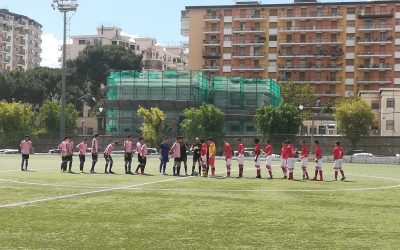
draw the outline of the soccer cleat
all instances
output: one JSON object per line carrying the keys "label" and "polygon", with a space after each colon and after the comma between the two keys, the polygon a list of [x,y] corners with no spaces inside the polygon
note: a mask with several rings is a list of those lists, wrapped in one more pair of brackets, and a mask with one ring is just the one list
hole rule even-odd
{"label": "soccer cleat", "polygon": [[342,176],[341,181],[343,181],[347,178],[343,177]]}
{"label": "soccer cleat", "polygon": [[273,178],[273,176],[268,177],[269,180],[272,180]]}
{"label": "soccer cleat", "polygon": [[289,177],[285,176],[284,175],[283,179],[287,179]]}
{"label": "soccer cleat", "polygon": [[257,179],[261,179],[261,176],[256,176]]}
{"label": "soccer cleat", "polygon": [[115,174],[115,172],[111,171],[109,171],[109,174]]}
{"label": "soccer cleat", "polygon": [[104,174],[109,174],[109,172],[105,171]]}
{"label": "soccer cleat", "polygon": [[333,179],[333,181],[337,181],[337,179]]}
{"label": "soccer cleat", "polygon": [[312,178],[311,181],[317,181],[317,179],[316,178]]}

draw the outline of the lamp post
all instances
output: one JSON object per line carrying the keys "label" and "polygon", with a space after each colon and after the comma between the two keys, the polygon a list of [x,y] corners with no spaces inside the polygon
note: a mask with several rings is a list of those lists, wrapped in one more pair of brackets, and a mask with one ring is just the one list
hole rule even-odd
{"label": "lamp post", "polygon": [[[313,142],[314,126],[314,114],[312,110],[312,107],[311,109],[311,117],[312,123],[310,129],[311,138],[311,142],[310,146]],[[299,108],[302,112],[304,110],[304,106],[301,104],[300,103]]]}
{"label": "lamp post", "polygon": [[99,111],[101,115],[101,120],[100,124],[103,132],[105,131],[104,124],[104,116],[103,112],[104,108],[103,107],[99,107]]}
{"label": "lamp post", "polygon": [[66,55],[66,39],[67,33],[66,29],[67,23],[67,13],[71,11],[76,11],[78,5],[76,0],[53,0],[52,6],[55,11],[56,7],[63,15],[63,35],[62,58],[62,71],[61,94],[61,104],[60,127],[60,140],[64,139],[65,133],[65,117],[66,97],[66,71],[65,67]]}

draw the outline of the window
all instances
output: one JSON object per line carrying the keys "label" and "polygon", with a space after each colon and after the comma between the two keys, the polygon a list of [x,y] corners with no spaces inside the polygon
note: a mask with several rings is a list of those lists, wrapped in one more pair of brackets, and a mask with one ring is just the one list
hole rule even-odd
{"label": "window", "polygon": [[372,101],[371,104],[371,108],[374,110],[379,110],[379,101]]}
{"label": "window", "polygon": [[394,108],[395,104],[395,99],[393,98],[388,98],[387,101],[387,108]]}
{"label": "window", "polygon": [[349,21],[347,21],[347,27],[355,27],[355,21],[351,20]]}
{"label": "window", "polygon": [[232,16],[232,10],[224,10],[224,16]]}
{"label": "window", "polygon": [[86,44],[86,40],[79,40],[79,45],[81,45]]}
{"label": "window", "polygon": [[270,9],[269,11],[269,15],[272,16],[277,16],[278,14],[278,13],[277,9]]}
{"label": "window", "polygon": [[253,126],[246,126],[246,131],[249,132],[254,132],[255,131],[255,127]]}
{"label": "window", "polygon": [[277,41],[277,35],[270,35],[269,37],[269,41]]}
{"label": "window", "polygon": [[394,130],[394,120],[386,120],[386,130]]}
{"label": "window", "polygon": [[247,99],[246,101],[248,106],[249,105],[253,106],[257,105],[257,100],[255,99]]}
{"label": "window", "polygon": [[231,132],[240,132],[240,125],[234,125],[229,128],[231,128]]}
{"label": "window", "polygon": [[322,135],[326,134],[326,127],[324,126],[319,126],[319,134]]}

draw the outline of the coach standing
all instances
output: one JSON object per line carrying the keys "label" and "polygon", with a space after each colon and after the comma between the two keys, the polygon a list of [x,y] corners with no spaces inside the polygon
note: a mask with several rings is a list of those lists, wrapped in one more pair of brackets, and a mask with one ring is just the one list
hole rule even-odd
{"label": "coach standing", "polygon": [[91,148],[92,156],[92,166],[90,172],[91,173],[95,173],[95,166],[98,160],[98,149],[99,151],[98,144],[99,144],[98,140],[99,134],[95,134],[93,139],[92,142],[92,150]]}
{"label": "coach standing", "polygon": [[[25,139],[21,141],[20,145],[20,149],[22,157],[21,167],[21,171],[27,171],[28,169],[28,165],[29,155],[32,148],[32,143],[29,139],[29,136],[27,135],[23,138]],[[24,162],[25,164],[25,169],[24,166]]]}

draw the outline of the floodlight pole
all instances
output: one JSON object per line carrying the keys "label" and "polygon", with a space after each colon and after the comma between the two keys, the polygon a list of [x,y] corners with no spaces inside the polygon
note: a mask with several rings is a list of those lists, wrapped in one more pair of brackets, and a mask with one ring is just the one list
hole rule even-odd
{"label": "floodlight pole", "polygon": [[60,125],[60,141],[65,137],[66,128],[65,124],[66,110],[66,57],[67,23],[67,13],[70,11],[76,11],[78,5],[75,0],[53,0],[52,6],[54,10],[56,7],[63,15],[63,34],[62,57],[62,70],[61,93],[61,102]]}

